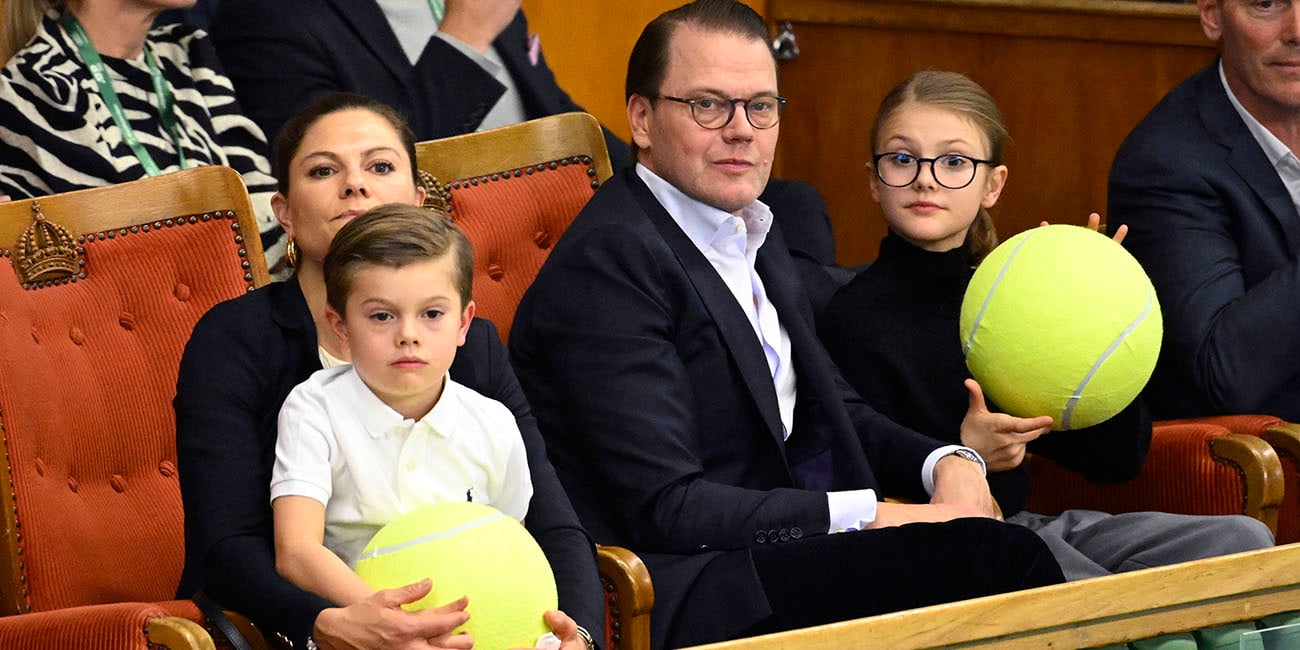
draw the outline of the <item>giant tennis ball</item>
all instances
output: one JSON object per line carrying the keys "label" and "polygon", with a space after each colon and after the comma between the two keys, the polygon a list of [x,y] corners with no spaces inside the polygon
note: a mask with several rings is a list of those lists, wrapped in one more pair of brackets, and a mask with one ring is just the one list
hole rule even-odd
{"label": "giant tennis ball", "polygon": [[964,297],[959,321],[967,366],[988,397],[1005,412],[1022,417],[1053,416],[1055,430],[1079,429],[1103,422],[1127,407],[1147,383],[1158,357],[1162,334],[1161,312],[1153,286],[1138,262],[1120,245],[1104,235],[1080,226],[1054,225],[1030,229],[1003,242],[984,259],[975,272]]}
{"label": "giant tennis ball", "polygon": [[440,606],[468,594],[470,619],[462,630],[474,636],[476,647],[493,649],[534,646],[540,636],[550,631],[543,620],[543,612],[556,609],[558,600],[554,575],[541,549],[521,524],[493,507],[469,502],[446,502],[426,506],[396,518],[382,528],[367,545],[357,563],[356,572],[369,585],[377,590],[403,586],[429,577],[433,582],[432,592],[406,609],[417,610]]}

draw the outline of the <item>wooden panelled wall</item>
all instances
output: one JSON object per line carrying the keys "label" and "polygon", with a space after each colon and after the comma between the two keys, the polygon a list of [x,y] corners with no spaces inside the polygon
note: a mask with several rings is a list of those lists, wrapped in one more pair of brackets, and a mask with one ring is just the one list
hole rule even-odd
{"label": "wooden panelled wall", "polygon": [[[807,180],[821,190],[831,210],[841,264],[857,264],[873,259],[886,228],[866,189],[869,131],[877,105],[888,89],[917,69],[936,68],[964,72],[990,90],[1004,112],[1013,140],[1005,158],[1011,174],[995,217],[1004,238],[1042,221],[1082,223],[1090,211],[1105,212],[1105,181],[1117,146],[1136,123],[1169,89],[1212,60],[1216,51],[1202,33],[1193,6],[1123,0],[749,0],[773,24],[791,21],[802,54],[781,67],[781,92],[792,99],[782,129],[776,169],[780,176]],[[627,137],[622,90],[627,54],[644,24],[678,0],[631,0],[614,5],[600,0],[524,1],[525,11],[563,88],[617,134]]]}

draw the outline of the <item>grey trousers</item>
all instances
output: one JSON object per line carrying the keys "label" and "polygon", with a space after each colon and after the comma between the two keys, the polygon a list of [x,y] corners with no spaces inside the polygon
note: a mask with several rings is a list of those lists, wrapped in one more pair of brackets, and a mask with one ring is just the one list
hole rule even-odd
{"label": "grey trousers", "polygon": [[1055,516],[1021,512],[1007,518],[1008,522],[1027,527],[1043,538],[1060,565],[1067,581],[1188,561],[1268,547],[1274,544],[1273,535],[1261,521],[1241,515],[1215,516],[1184,515],[1155,512],[1126,513],[1114,515],[1090,510],[1069,510]]}

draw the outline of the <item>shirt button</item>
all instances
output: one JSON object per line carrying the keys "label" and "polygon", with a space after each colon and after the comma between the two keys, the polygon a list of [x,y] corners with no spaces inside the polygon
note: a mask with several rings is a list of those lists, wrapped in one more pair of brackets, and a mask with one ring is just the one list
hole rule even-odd
{"label": "shirt button", "polygon": [[414,471],[416,468],[416,464],[413,462],[408,462],[405,468],[409,471]]}

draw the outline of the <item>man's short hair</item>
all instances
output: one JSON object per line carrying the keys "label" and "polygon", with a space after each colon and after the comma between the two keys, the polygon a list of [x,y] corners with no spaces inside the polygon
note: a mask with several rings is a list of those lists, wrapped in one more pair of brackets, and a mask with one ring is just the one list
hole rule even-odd
{"label": "man's short hair", "polygon": [[[688,25],[708,32],[735,35],[767,43],[769,36],[767,26],[761,16],[749,6],[735,0],[697,0],[659,15],[647,25],[636,42],[629,58],[625,87],[625,102],[635,94],[652,100],[657,99],[668,67],[669,47],[673,35],[680,26]],[[638,148],[634,141],[631,146],[634,159]]]}
{"label": "man's short hair", "polygon": [[327,304],[343,316],[357,270],[364,265],[374,265],[397,269],[416,263],[439,259],[448,254],[453,256],[451,280],[460,297],[462,311],[472,298],[473,255],[471,245],[461,231],[447,218],[424,208],[408,204],[394,203],[375,207],[344,225],[334,237],[323,263]]}

